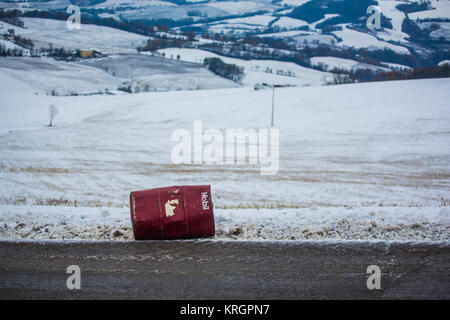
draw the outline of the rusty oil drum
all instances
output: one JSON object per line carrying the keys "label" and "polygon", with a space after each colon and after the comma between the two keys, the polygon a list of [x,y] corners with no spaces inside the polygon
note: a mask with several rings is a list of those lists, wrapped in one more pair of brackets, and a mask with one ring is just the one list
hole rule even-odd
{"label": "rusty oil drum", "polygon": [[132,225],[134,234],[136,240],[151,240],[176,239],[202,237],[214,236],[215,230],[212,200],[211,197],[211,189],[209,185],[204,185],[200,186],[176,186],[131,192],[130,197],[130,205]]}

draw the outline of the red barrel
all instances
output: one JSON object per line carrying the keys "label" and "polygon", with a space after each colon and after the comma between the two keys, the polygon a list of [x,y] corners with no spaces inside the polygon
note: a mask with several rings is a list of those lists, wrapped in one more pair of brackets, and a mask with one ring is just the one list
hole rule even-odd
{"label": "red barrel", "polygon": [[188,238],[214,236],[215,230],[212,201],[211,196],[211,189],[208,184],[207,186],[176,186],[132,192],[130,195],[130,204],[132,225],[134,234],[136,240],[154,240]]}

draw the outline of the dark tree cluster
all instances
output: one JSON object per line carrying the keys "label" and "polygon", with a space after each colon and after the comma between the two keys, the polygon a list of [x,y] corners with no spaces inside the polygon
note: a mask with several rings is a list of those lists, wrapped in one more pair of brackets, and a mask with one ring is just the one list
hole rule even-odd
{"label": "dark tree cluster", "polygon": [[[406,17],[402,24],[402,31],[408,34],[411,40],[422,43],[427,44],[434,41],[430,36],[431,32],[440,29],[439,21],[443,19],[434,19],[429,22],[435,22],[437,23],[432,23],[427,27],[422,27],[424,28],[419,27],[416,23],[407,17]],[[445,39],[441,40],[445,42]]]}
{"label": "dark tree cluster", "polygon": [[340,1],[332,0],[311,0],[293,10],[290,14],[291,17],[303,20],[311,23],[324,18],[325,14],[336,13],[340,15],[334,19],[334,23],[356,23],[361,17],[366,16],[366,11],[369,6],[378,4],[377,1],[371,0],[338,0]]}
{"label": "dark tree cluster", "polygon": [[243,69],[234,64],[228,64],[224,62],[219,58],[204,58],[204,64],[209,70],[218,75],[227,79],[240,83],[244,74]]}
{"label": "dark tree cluster", "polygon": [[25,38],[20,36],[21,35],[15,35],[12,39],[13,42],[18,45],[25,48],[29,49],[33,49],[34,45],[33,41],[30,39]]}
{"label": "dark tree cluster", "polygon": [[395,71],[380,73],[375,76],[374,81],[402,80],[416,79],[439,78],[443,78],[450,77],[450,64],[445,64],[441,66],[436,66],[421,68],[417,68],[410,70],[399,71]]}
{"label": "dark tree cluster", "polygon": [[82,7],[91,6],[102,3],[106,2],[106,0],[70,0],[71,4],[76,5]]}
{"label": "dark tree cluster", "polygon": [[227,35],[216,33],[212,35],[207,33],[203,33],[205,34],[202,34],[202,38],[205,39],[218,41],[223,42],[229,42],[231,39]]}
{"label": "dark tree cluster", "polygon": [[24,50],[16,47],[12,48],[7,48],[4,44],[0,44],[0,55],[1,57],[14,56],[23,56],[24,54]]}
{"label": "dark tree cluster", "polygon": [[1,35],[4,39],[9,41],[15,44],[20,47],[11,48],[7,48],[7,45],[2,45],[0,49],[0,56],[23,56],[24,52],[23,48],[29,49],[32,56],[38,55],[37,52],[33,50],[34,46],[34,42],[31,40],[15,34],[15,29],[9,29],[7,33]]}
{"label": "dark tree cluster", "polygon": [[137,49],[140,53],[141,51],[145,52],[146,51],[155,52],[160,49],[169,48],[169,47],[182,48],[186,46],[191,43],[191,41],[179,38],[155,38],[153,39],[148,39],[146,45],[142,47],[138,47]]}
{"label": "dark tree cluster", "polygon": [[62,47],[56,48],[51,46],[47,48],[41,48],[40,53],[56,60],[71,61],[75,61],[83,59],[100,58],[108,56],[96,50],[92,50],[92,54],[86,57],[83,57],[80,50],[76,49],[77,50],[66,49]]}
{"label": "dark tree cluster", "polygon": [[395,7],[399,10],[402,11],[407,14],[416,12],[421,11],[428,10],[432,9],[431,2],[428,0],[421,0],[420,2],[416,2],[404,3],[399,4]]}
{"label": "dark tree cluster", "polygon": [[410,69],[406,69],[386,72],[370,70],[371,69],[360,69],[351,71],[339,70],[333,70],[333,72],[342,74],[337,80],[345,79],[345,82],[334,81],[329,84],[336,84],[356,82],[386,81],[401,80],[423,79],[432,78],[443,78],[450,77],[450,64],[443,64],[445,65]]}
{"label": "dark tree cluster", "polygon": [[24,22],[18,17],[20,17],[22,12],[21,11],[16,9],[12,10],[9,10],[5,11],[4,9],[0,9],[0,20],[1,20],[12,25],[17,26],[23,28],[24,26]]}

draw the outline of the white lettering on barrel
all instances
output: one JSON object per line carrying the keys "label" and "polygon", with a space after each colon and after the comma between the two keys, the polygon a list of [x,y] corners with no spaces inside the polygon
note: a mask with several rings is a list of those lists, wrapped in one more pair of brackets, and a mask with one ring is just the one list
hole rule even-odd
{"label": "white lettering on barrel", "polygon": [[208,204],[208,193],[206,192],[202,192],[201,194],[202,206],[203,210],[209,210],[210,208]]}

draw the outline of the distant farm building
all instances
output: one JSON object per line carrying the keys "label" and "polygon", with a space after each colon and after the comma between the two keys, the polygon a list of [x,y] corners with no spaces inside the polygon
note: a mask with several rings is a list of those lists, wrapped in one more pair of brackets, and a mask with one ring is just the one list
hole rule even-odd
{"label": "distant farm building", "polygon": [[83,58],[92,58],[94,54],[94,50],[80,50],[80,57]]}
{"label": "distant farm building", "polygon": [[83,59],[95,58],[99,58],[107,56],[101,52],[95,49],[81,49],[79,50],[78,51],[78,56]]}

